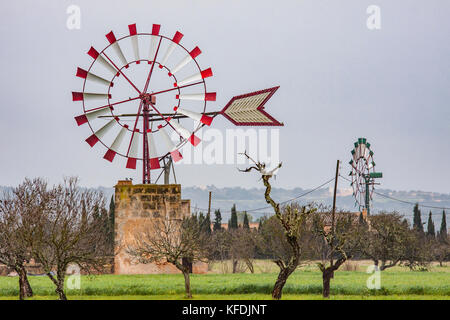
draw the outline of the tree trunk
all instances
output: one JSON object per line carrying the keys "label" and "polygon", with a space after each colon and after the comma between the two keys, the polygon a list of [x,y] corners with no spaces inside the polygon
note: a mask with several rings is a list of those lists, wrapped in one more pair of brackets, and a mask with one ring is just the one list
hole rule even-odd
{"label": "tree trunk", "polygon": [[191,298],[192,298],[191,290],[190,285],[190,279],[189,270],[185,269],[183,271],[184,281],[185,279],[185,285],[186,297],[190,299]]}
{"label": "tree trunk", "polygon": [[61,280],[63,281],[59,281],[58,279],[58,284],[56,290],[55,290],[59,297],[59,300],[67,300],[67,298],[64,292],[64,279]]}
{"label": "tree trunk", "polygon": [[322,291],[324,299],[325,298],[329,298],[330,292],[330,282],[333,277],[333,271],[330,269],[328,268],[323,271],[322,279],[323,277],[323,291]]}
{"label": "tree trunk", "polygon": [[19,279],[19,299],[22,300],[29,297],[32,297],[33,295],[32,289],[29,283],[27,276],[26,270],[24,266],[19,266],[21,267],[17,267],[15,271],[18,273]]}
{"label": "tree trunk", "polygon": [[295,269],[296,268],[291,267],[281,268],[280,266],[280,271],[277,279],[275,283],[274,287],[272,291],[272,298],[277,300],[281,299],[282,295],[282,291],[285,284],[289,276]]}
{"label": "tree trunk", "polygon": [[59,298],[59,300],[67,300],[67,298],[64,292],[64,281],[65,273],[57,272],[57,276],[56,280],[55,277],[49,272],[48,271],[47,275],[52,281],[55,285],[56,287],[55,291],[57,294]]}
{"label": "tree trunk", "polygon": [[232,272],[233,274],[237,272],[238,260],[233,258],[232,259]]}
{"label": "tree trunk", "polygon": [[60,300],[67,300],[67,298],[64,291],[64,284],[65,274],[66,268],[65,267],[60,269],[62,269],[63,270],[58,270],[57,275],[57,287],[56,291],[58,295]]}
{"label": "tree trunk", "polygon": [[253,275],[254,272],[254,267],[252,261],[250,259],[246,259],[245,261],[247,266],[249,270]]}

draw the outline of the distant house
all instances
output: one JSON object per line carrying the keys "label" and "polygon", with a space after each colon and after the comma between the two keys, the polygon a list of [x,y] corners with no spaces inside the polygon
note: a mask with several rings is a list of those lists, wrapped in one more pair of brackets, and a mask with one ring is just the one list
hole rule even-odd
{"label": "distant house", "polygon": [[[259,225],[259,223],[257,222],[253,222],[249,223],[249,225],[250,229],[257,229]],[[222,223],[221,225],[222,229],[228,229],[228,223]],[[211,223],[211,228],[213,231],[214,225],[214,223]],[[242,224],[239,224],[239,227],[242,227]]]}

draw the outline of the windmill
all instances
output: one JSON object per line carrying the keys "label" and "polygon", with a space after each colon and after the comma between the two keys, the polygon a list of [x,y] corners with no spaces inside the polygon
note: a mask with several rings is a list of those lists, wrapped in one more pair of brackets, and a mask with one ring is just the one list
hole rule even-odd
{"label": "windmill", "polygon": [[[136,24],[128,25],[129,34],[117,39],[113,31],[106,34],[108,44],[101,51],[91,47],[87,53],[92,59],[90,66],[86,70],[78,67],[76,75],[84,80],[81,92],[72,92],[72,100],[82,103],[83,114],[74,117],[78,126],[87,124],[93,133],[85,141],[92,147],[101,144],[105,149],[104,159],[111,162],[119,155],[126,158],[126,168],[135,169],[138,161],[142,161],[143,169],[142,184],[151,184],[151,170],[163,169],[167,182],[171,164],[184,158],[179,150],[188,143],[197,146],[201,141],[196,134],[203,126],[210,126],[215,116],[222,116],[237,126],[280,126],[284,125],[265,112],[264,106],[279,87],[274,87],[233,97],[221,111],[207,111],[207,103],[216,100],[216,92],[207,91],[206,79],[214,75],[211,68],[202,69],[197,60],[202,51],[197,47],[189,50],[180,43],[184,35],[178,30],[171,38],[160,34],[161,25],[153,24],[151,33],[138,33]],[[169,136],[174,131],[179,138],[175,143]]]}
{"label": "windmill", "polygon": [[371,149],[371,145],[366,138],[359,138],[354,144],[354,148],[351,150],[352,158],[349,163],[351,165],[352,169],[349,174],[352,178],[351,185],[353,189],[353,195],[360,210],[366,210],[368,215],[370,213],[370,201],[372,200],[372,196],[375,184],[377,184],[374,179],[382,178],[382,172],[375,172],[375,163],[373,159],[374,153]]}

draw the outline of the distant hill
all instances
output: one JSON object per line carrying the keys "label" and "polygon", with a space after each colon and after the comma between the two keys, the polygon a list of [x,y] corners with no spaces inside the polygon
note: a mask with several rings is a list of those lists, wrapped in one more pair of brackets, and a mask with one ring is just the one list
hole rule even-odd
{"label": "distant hill", "polygon": [[[231,206],[235,203],[239,211],[250,210],[257,208],[268,208],[250,212],[255,219],[267,214],[271,216],[272,212],[265,201],[264,196],[264,189],[260,188],[246,189],[238,187],[230,188],[217,188],[214,186],[209,186],[205,188],[193,187],[186,187],[182,189],[182,196],[187,199],[191,199],[191,206],[193,213],[197,207],[201,211],[207,208],[208,200],[208,192],[212,190],[212,207],[221,209],[222,215],[228,218]],[[376,189],[378,193],[394,198],[414,203],[418,202],[422,204],[439,207],[450,207],[450,194],[443,194],[430,192],[416,191],[395,191],[387,189]],[[374,193],[373,198],[371,212],[376,213],[382,211],[396,211],[404,215],[412,220],[413,205],[385,198]],[[302,204],[313,202],[320,203],[326,205],[331,205],[333,194],[331,188],[321,188],[297,199]],[[287,201],[311,191],[310,189],[296,188],[292,189],[274,188],[271,194],[274,199],[279,202]],[[338,190],[336,205],[338,209],[353,211],[359,210],[355,205],[355,201],[352,195],[352,190]],[[427,221],[429,211],[433,211],[433,218],[435,225],[440,226],[440,222],[442,213],[442,209],[433,209],[421,208],[423,222]]]}
{"label": "distant hill", "polygon": [[[208,204],[208,192],[212,190],[212,210],[220,208],[224,223],[229,219],[230,213],[230,209],[234,203],[239,211],[249,210],[254,219],[254,221],[264,215],[271,215],[273,213],[264,200],[264,189],[260,188],[245,189],[240,187],[236,187],[218,188],[214,186],[209,186],[205,187],[182,187],[182,199],[191,199],[191,212],[206,211]],[[376,189],[378,193],[384,194],[390,197],[414,203],[418,202],[423,204],[440,207],[450,207],[450,194],[418,191],[395,191],[387,189]],[[404,215],[410,220],[412,220],[413,205],[385,198],[378,195],[374,194],[372,205],[372,213],[376,213],[380,211],[396,211]],[[332,204],[332,188],[322,188],[308,194],[298,199],[301,204],[312,202],[328,205]],[[274,188],[271,194],[274,199],[279,202],[287,201],[298,196],[310,191],[309,189],[297,188],[292,189]],[[355,202],[350,189],[338,189],[337,204],[338,209],[355,211],[359,210],[355,206]],[[439,229],[442,213],[442,209],[435,209],[421,208],[423,222],[427,221],[429,211],[433,211],[433,218],[436,228]],[[114,192],[114,188],[99,187],[95,189],[103,192],[108,202]],[[11,188],[0,186],[0,193]],[[256,211],[250,211],[257,208],[266,208]],[[446,219],[450,219],[448,215]]]}

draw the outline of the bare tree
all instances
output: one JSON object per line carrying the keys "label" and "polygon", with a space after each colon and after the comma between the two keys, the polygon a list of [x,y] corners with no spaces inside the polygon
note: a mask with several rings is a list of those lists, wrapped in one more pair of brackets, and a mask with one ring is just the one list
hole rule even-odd
{"label": "bare tree", "polygon": [[[251,273],[254,273],[254,269],[253,262],[256,252],[257,235],[254,231],[247,229],[241,228],[236,229],[227,230],[230,234],[229,250],[234,261],[238,262],[239,261],[243,261]],[[237,271],[234,263],[233,262],[233,274]]]}
{"label": "bare tree", "polygon": [[[261,223],[261,226],[259,232],[258,247],[261,253],[273,261],[276,265],[280,267],[280,272],[282,272],[294,257],[294,254],[298,252],[292,250],[292,245],[287,241],[286,232],[285,230],[276,216],[272,216]],[[299,265],[311,256],[311,242],[313,238],[311,231],[310,220],[306,213],[303,218],[299,220],[296,238],[299,257]],[[282,208],[282,212],[289,213],[289,211],[306,212],[311,209],[301,206],[297,203],[293,203],[290,205]]]}
{"label": "bare tree", "polygon": [[442,267],[444,261],[448,261],[450,258],[450,240],[445,241],[441,237],[436,240],[433,241],[433,253],[440,266]]}
{"label": "bare tree", "polygon": [[63,183],[54,187],[51,191],[51,204],[44,222],[36,235],[36,240],[32,248],[32,255],[41,263],[45,273],[55,285],[55,290],[61,300],[67,299],[64,289],[64,283],[67,267],[71,264],[77,264],[83,272],[90,273],[94,270],[102,273],[108,246],[108,241],[106,233],[103,229],[106,224],[104,220],[106,216],[102,217],[98,213],[105,204],[103,194],[96,191],[81,189],[78,185],[78,179],[73,177],[65,179]]}
{"label": "bare tree", "polygon": [[191,218],[177,219],[166,216],[155,220],[151,225],[143,226],[141,230],[135,234],[134,243],[127,248],[127,253],[141,263],[170,263],[180,270],[184,276],[186,296],[188,298],[192,298],[190,282],[190,267],[182,262],[183,259],[187,259],[191,262],[200,261],[206,257],[205,247],[205,235],[196,219]]}
{"label": "bare tree", "polygon": [[26,179],[23,183],[9,193],[5,193],[0,203],[0,262],[4,264],[9,268],[16,271],[19,277],[19,298],[22,299],[33,296],[32,289],[29,283],[25,266],[32,258],[30,249],[35,242],[35,234],[41,223],[43,214],[47,208],[49,202],[49,198],[47,190],[47,184],[41,179]]}
{"label": "bare tree", "polygon": [[386,213],[382,212],[382,213],[368,217],[370,228],[363,235],[363,239],[361,248],[363,254],[373,260],[374,264],[381,271],[394,266],[401,262],[405,257],[405,252],[409,234],[409,228],[400,215],[396,213]]}
{"label": "bare tree", "polygon": [[334,276],[334,272],[351,257],[353,253],[359,250],[360,242],[359,234],[360,228],[356,217],[351,213],[342,212],[336,213],[335,222],[335,226],[328,223],[332,220],[331,213],[327,212],[321,212],[313,216],[313,228],[314,232],[317,236],[316,242],[317,248],[322,251],[322,262],[318,263],[318,267],[322,273],[323,287],[323,297],[328,298],[330,294],[330,281]]}
{"label": "bare tree", "polygon": [[296,269],[300,263],[301,259],[301,248],[298,241],[299,230],[304,223],[307,216],[315,211],[315,209],[309,206],[300,208],[291,206],[286,206],[284,211],[280,209],[280,204],[275,202],[270,195],[272,186],[269,181],[272,177],[274,173],[283,164],[279,163],[274,169],[268,171],[265,164],[254,160],[245,152],[242,154],[254,164],[240,172],[250,172],[251,170],[255,170],[261,174],[261,178],[266,189],[264,194],[266,202],[272,206],[276,217],[278,219],[285,231],[285,237],[291,248],[292,252],[288,261],[282,260],[277,260],[280,271],[272,292],[272,297],[275,299],[280,299],[282,295],[282,290],[288,278]]}
{"label": "bare tree", "polygon": [[[404,250],[403,255],[402,264],[406,266],[411,270],[419,269],[420,270],[427,270],[430,262],[433,260],[433,250],[434,242],[428,240],[421,231],[416,229],[417,228],[412,228],[407,232],[404,244],[403,243]],[[408,224],[405,222],[406,226]]]}
{"label": "bare tree", "polygon": [[222,229],[211,234],[207,243],[208,260],[212,261],[216,260],[222,263],[227,259],[231,259],[232,273],[244,272],[247,268],[252,273],[254,273],[254,264],[253,264],[256,253],[257,237],[257,231],[241,228],[235,229]]}
{"label": "bare tree", "polygon": [[226,261],[230,256],[230,252],[231,234],[227,230],[222,228],[222,229],[213,232],[211,236],[210,240],[207,245],[208,247],[208,260],[214,260],[222,262]]}

